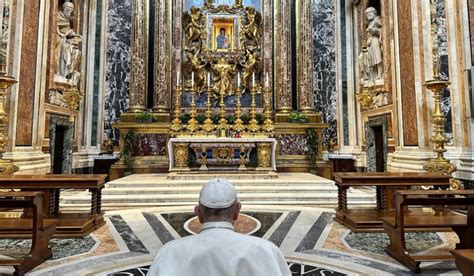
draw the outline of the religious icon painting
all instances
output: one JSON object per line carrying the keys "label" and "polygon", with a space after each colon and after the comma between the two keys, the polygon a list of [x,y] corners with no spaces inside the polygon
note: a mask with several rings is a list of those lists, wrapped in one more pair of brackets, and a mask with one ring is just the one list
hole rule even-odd
{"label": "religious icon painting", "polygon": [[209,41],[208,45],[211,50],[217,52],[230,52],[234,51],[238,49],[238,41],[237,37],[238,33],[238,16],[230,15],[218,15],[214,14],[209,16],[208,21]]}

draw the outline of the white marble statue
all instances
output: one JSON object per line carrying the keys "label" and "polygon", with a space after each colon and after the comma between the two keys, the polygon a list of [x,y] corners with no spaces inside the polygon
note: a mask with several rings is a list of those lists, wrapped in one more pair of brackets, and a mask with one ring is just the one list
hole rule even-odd
{"label": "white marble statue", "polygon": [[365,12],[368,22],[366,30],[367,36],[367,46],[366,63],[368,71],[368,74],[373,81],[380,80],[383,78],[383,63],[382,54],[381,37],[382,25],[381,20],[377,13],[376,9],[372,7],[368,7]]}
{"label": "white marble statue", "polygon": [[79,69],[81,57],[81,53],[79,46],[82,41],[82,36],[75,32],[72,27],[72,20],[74,9],[74,4],[70,2],[66,2],[62,5],[62,9],[57,13],[57,32],[58,38],[56,48],[56,57],[57,63],[55,80],[72,84],[77,85],[80,77]]}

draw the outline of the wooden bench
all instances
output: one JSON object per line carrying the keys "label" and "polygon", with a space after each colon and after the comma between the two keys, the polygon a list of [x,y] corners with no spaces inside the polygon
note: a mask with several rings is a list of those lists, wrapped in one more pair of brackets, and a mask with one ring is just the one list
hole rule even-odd
{"label": "wooden bench", "polygon": [[[334,220],[348,228],[354,232],[383,232],[383,224],[381,218],[385,216],[394,216],[394,190],[404,190],[419,186],[433,186],[437,188],[448,188],[450,177],[438,174],[421,172],[384,172],[370,173],[346,172],[344,173],[334,173],[335,183],[338,188],[338,205]],[[375,208],[349,208],[347,201],[347,189],[356,187],[376,187],[376,204]]]}
{"label": "wooden bench", "polygon": [[[75,237],[82,238],[105,224],[101,207],[101,192],[105,184],[106,174],[76,174],[74,175],[17,175],[0,177],[0,189],[20,189],[23,191],[40,191],[44,192],[43,210],[47,218],[57,219],[57,229],[54,235],[56,237]],[[89,190],[91,193],[91,208],[89,212],[60,213],[60,197],[61,189],[68,189]],[[8,229],[0,229],[0,237],[24,237],[22,230],[18,228]],[[0,225],[8,223],[6,219],[0,219]],[[23,216],[29,216],[26,212]]]}
{"label": "wooden bench", "polygon": [[0,260],[0,266],[13,266],[15,270],[14,275],[22,275],[52,257],[52,252],[48,245],[51,238],[56,228],[56,220],[47,220],[43,219],[43,192],[0,192],[0,208],[16,208],[32,209],[33,215],[31,219],[17,218],[10,219],[8,224],[1,224],[0,227],[12,227],[16,229],[20,229],[26,234],[32,237],[32,245],[28,255],[24,259],[14,260]]}
{"label": "wooden bench", "polygon": [[455,262],[457,267],[461,273],[465,276],[470,276],[474,275],[474,249],[462,249],[460,250],[452,250],[451,252],[455,258]]}
{"label": "wooden bench", "polygon": [[[450,228],[458,235],[460,242],[456,245],[456,249],[474,249],[474,190],[460,191],[441,191],[407,190],[405,191],[396,191],[395,196],[395,217],[382,217],[384,228],[390,239],[390,244],[386,250],[389,255],[410,269],[415,272],[420,272],[420,263],[423,261],[453,260],[453,255],[415,255],[408,253],[405,241],[405,235],[406,229],[415,229]],[[411,212],[409,206],[420,206],[440,206],[443,210],[432,211],[431,214]],[[467,215],[445,209],[444,207],[449,206],[467,206]]]}

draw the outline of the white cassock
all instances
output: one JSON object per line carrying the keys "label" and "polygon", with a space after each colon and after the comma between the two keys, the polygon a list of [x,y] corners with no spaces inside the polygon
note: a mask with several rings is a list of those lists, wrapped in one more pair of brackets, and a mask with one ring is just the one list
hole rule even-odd
{"label": "white cassock", "polygon": [[161,248],[150,268],[147,275],[152,276],[228,276],[287,276],[291,275],[290,271],[286,262],[280,251],[275,245],[268,241],[263,239],[234,232],[233,224],[226,222],[212,222],[204,224],[201,232],[197,235],[190,236],[170,242]]}

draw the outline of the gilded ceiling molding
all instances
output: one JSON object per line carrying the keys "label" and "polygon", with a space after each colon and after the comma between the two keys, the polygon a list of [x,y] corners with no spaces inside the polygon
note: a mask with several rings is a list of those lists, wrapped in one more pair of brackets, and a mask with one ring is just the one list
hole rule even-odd
{"label": "gilded ceiling molding", "polygon": [[132,20],[131,49],[132,53],[131,62],[130,98],[130,106],[127,112],[136,113],[143,112],[146,108],[146,67],[147,45],[147,29],[146,0],[134,0],[132,3]]}
{"label": "gilded ceiling molding", "polygon": [[276,62],[275,71],[276,77],[275,86],[276,108],[277,112],[288,113],[292,111],[292,89],[291,85],[292,81],[291,70],[291,22],[290,3],[286,0],[280,0],[275,2],[275,16],[276,14],[275,23],[275,54]]}
{"label": "gilded ceiling molding", "polygon": [[170,24],[169,19],[171,18],[169,14],[170,6],[170,0],[157,0],[155,7],[155,45],[158,46],[154,48],[154,88],[153,107],[153,111],[159,113],[167,113],[170,109],[170,96],[171,96],[169,83],[170,57],[170,38],[171,34],[169,29]]}
{"label": "gilded ceiling molding", "polygon": [[312,25],[312,0],[301,0],[297,5],[297,16],[298,14],[297,25],[299,38],[297,38],[298,44],[298,77],[298,110],[309,113],[315,112],[314,94],[313,87],[313,48]]}

